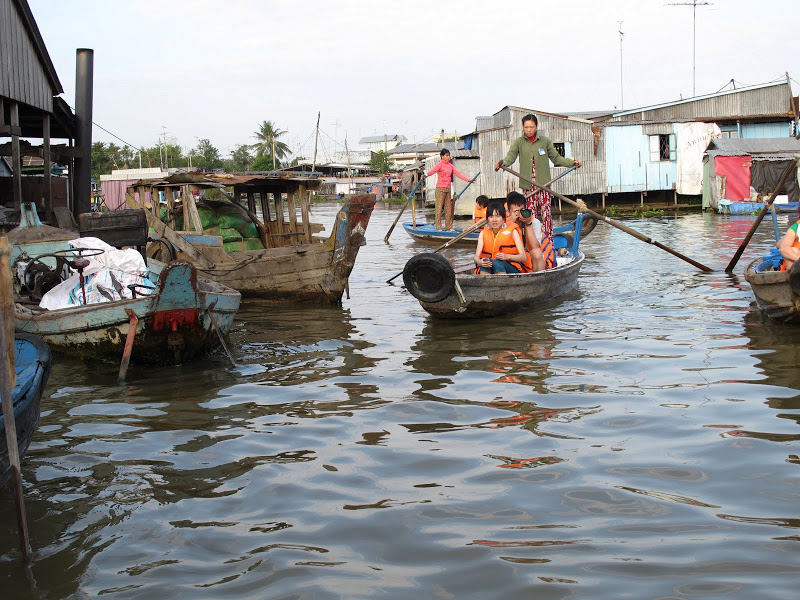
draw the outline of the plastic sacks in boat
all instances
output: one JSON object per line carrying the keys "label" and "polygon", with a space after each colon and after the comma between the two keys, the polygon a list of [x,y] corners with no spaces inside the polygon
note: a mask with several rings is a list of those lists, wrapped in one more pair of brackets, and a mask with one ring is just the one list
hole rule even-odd
{"label": "plastic sacks in boat", "polygon": [[53,310],[67,307],[94,304],[132,298],[132,293],[127,285],[136,284],[136,295],[149,294],[153,286],[147,276],[148,270],[143,258],[137,250],[130,248],[122,250],[113,247],[98,238],[90,237],[81,237],[69,242],[70,246],[76,248],[104,250],[99,254],[93,255],[87,251],[83,256],[90,262],[83,271],[84,284],[81,287],[80,274],[76,273],[52,289],[43,296],[39,306],[44,309]]}

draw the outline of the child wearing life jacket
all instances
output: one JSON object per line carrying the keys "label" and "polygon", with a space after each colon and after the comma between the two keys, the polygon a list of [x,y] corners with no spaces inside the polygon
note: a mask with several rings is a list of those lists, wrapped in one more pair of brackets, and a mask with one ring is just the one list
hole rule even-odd
{"label": "child wearing life jacket", "polygon": [[476,199],[473,214],[473,222],[476,223],[486,217],[486,211],[490,201],[488,197],[484,195],[479,195]]}
{"label": "child wearing life jacket", "polygon": [[526,200],[524,196],[518,192],[513,191],[508,194],[506,202],[508,208],[507,223],[516,225],[520,232],[524,247],[528,256],[527,264],[528,268],[526,272],[533,272],[540,271],[545,269],[545,260],[540,245],[539,239],[535,232],[535,219],[532,215],[531,211],[525,208]]}
{"label": "child wearing life jacket", "polygon": [[487,209],[488,226],[484,227],[479,237],[474,258],[476,266],[476,273],[485,274],[509,273],[514,274],[522,272],[521,264],[527,260],[519,229],[516,225],[509,225],[505,223],[506,213],[505,208],[502,202],[491,202]]}
{"label": "child wearing life jacket", "polygon": [[791,269],[795,261],[800,260],[800,233],[797,232],[800,227],[800,220],[790,226],[786,233],[777,244],[777,247],[784,259],[779,270],[784,271]]}

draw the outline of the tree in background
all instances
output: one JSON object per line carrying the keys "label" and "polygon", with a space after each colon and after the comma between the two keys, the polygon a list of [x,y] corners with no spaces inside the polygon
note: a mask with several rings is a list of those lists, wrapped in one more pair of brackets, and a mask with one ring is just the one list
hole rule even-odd
{"label": "tree in background", "polygon": [[[274,123],[269,120],[265,120],[259,127],[258,131],[254,132],[254,136],[259,142],[252,147],[256,150],[256,157],[257,161],[266,155],[269,157],[271,165],[270,169],[277,169],[280,165],[280,160],[284,158],[290,152],[289,147],[277,139],[288,132],[278,129]],[[260,170],[255,168],[255,164],[253,165],[254,170]]]}
{"label": "tree in background", "polygon": [[221,168],[223,163],[218,149],[211,144],[210,140],[203,138],[198,140],[198,145],[191,151],[192,166],[207,170],[211,170]]}
{"label": "tree in background", "polygon": [[394,161],[389,156],[387,151],[379,150],[374,152],[370,160],[369,167],[372,169],[381,173],[386,173],[394,170],[395,166]]}
{"label": "tree in background", "polygon": [[242,144],[236,146],[234,150],[230,152],[230,159],[224,161],[225,170],[232,172],[245,172],[251,170],[254,156],[251,153],[251,146]]}
{"label": "tree in background", "polygon": [[132,148],[128,146],[120,147],[113,143],[97,142],[92,143],[92,157],[91,176],[98,181],[101,174],[110,174],[113,169],[120,169],[131,168],[138,165],[138,153]]}

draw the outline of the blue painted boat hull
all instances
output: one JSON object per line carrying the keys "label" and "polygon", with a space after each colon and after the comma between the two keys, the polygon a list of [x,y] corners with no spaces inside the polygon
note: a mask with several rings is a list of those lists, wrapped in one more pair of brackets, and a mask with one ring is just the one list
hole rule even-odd
{"label": "blue painted boat hull", "polygon": [[[31,442],[40,414],[40,400],[49,376],[51,365],[51,353],[46,343],[39,337],[26,334],[15,334],[16,380],[12,395],[17,442],[20,459],[24,456]],[[11,473],[8,455],[4,417],[0,411],[0,486],[8,479]]]}

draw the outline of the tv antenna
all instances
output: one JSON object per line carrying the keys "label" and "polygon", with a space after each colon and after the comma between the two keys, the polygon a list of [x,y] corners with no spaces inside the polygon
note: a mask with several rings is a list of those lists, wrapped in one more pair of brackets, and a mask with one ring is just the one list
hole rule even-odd
{"label": "tv antenna", "polygon": [[624,34],[622,30],[622,25],[623,21],[618,21],[619,27],[618,31],[620,38],[620,93],[621,95],[620,110],[624,110],[623,78],[623,38]]}
{"label": "tv antenna", "polygon": [[680,6],[688,6],[692,7],[693,17],[693,83],[692,96],[696,96],[696,88],[695,84],[696,78],[695,73],[696,75],[696,6],[704,6],[711,5],[712,3],[705,1],[692,0],[691,2],[675,2],[669,3],[669,5]]}

